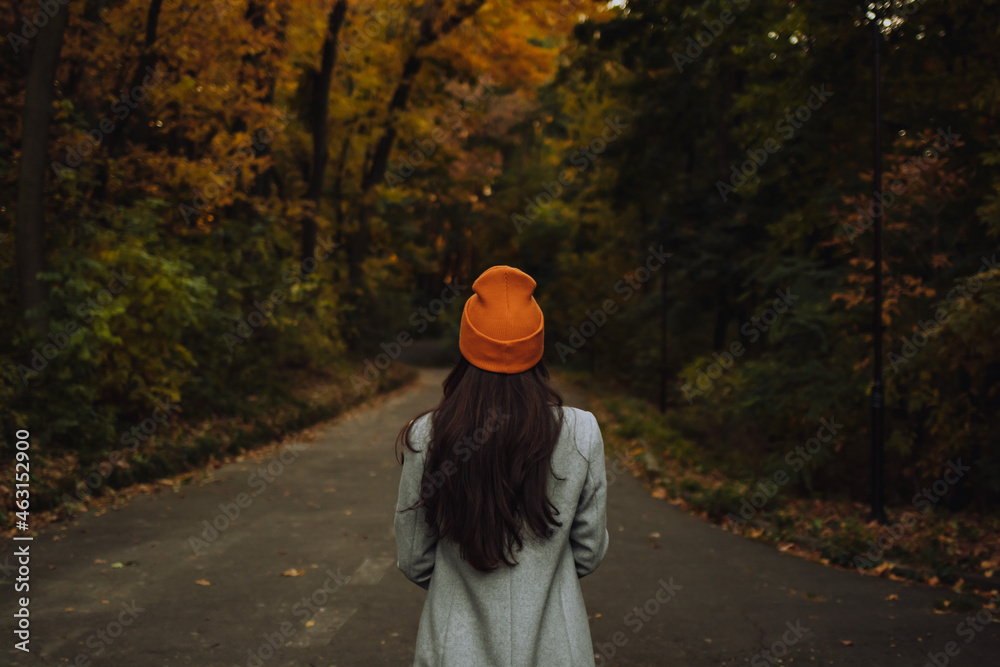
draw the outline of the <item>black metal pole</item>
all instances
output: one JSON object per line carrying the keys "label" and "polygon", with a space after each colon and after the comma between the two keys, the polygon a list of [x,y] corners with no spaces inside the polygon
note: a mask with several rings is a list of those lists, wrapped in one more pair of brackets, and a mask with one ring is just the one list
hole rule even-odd
{"label": "black metal pole", "polygon": [[[662,273],[661,280],[661,338],[660,345],[661,349],[660,370],[660,413],[666,413],[667,369],[667,279],[668,269],[665,258],[664,265],[661,269]],[[660,223],[660,236],[666,245],[666,219],[661,214]]]}
{"label": "black metal pole", "polygon": [[881,18],[878,4],[876,0],[873,36],[873,82],[874,168],[873,173],[874,189],[873,196],[874,272],[873,335],[874,373],[872,391],[872,494],[870,519],[884,525],[886,521],[884,506],[884,412],[882,346],[883,331],[882,326],[882,228],[883,206],[877,198],[882,189],[881,116]]}

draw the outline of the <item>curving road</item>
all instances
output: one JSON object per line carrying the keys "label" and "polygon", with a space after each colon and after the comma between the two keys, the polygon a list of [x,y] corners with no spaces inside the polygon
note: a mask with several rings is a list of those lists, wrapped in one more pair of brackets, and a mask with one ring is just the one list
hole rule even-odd
{"label": "curving road", "polygon": [[[4,665],[53,665],[313,667],[410,664],[424,591],[406,581],[396,569],[392,519],[399,473],[392,451],[397,432],[413,415],[436,402],[445,370],[424,369],[416,384],[339,418],[313,443],[217,469],[214,482],[139,497],[123,508],[46,528],[31,545],[30,655],[14,649],[14,580],[9,568],[0,582]],[[941,591],[825,568],[720,530],[651,497],[630,475],[612,475],[609,493],[610,552],[600,570],[582,581],[599,665],[660,666],[788,665],[986,667],[1000,664],[1000,626],[931,611]],[[586,397],[564,386],[567,403],[586,408]],[[13,542],[5,541],[0,561],[12,564]]]}

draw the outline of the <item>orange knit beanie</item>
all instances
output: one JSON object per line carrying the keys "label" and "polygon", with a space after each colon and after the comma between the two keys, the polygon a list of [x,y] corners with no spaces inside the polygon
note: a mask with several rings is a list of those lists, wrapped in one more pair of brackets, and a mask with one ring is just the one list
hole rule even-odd
{"label": "orange knit beanie", "polygon": [[544,332],[543,314],[532,294],[537,283],[525,273],[513,267],[501,265],[486,270],[472,285],[474,293],[465,304],[461,324],[459,345],[461,353],[472,365],[487,371],[510,374],[526,371],[538,363],[543,354]]}

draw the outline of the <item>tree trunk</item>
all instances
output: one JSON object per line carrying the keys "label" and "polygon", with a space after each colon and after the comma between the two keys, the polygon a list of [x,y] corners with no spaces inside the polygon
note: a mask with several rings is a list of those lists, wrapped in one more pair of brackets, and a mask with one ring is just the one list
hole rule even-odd
{"label": "tree trunk", "polygon": [[[157,58],[153,47],[157,37],[159,18],[163,0],[152,0],[147,14],[146,29],[143,48],[135,71],[130,84],[126,91],[126,95],[130,96],[134,89],[143,85],[143,81],[149,76],[147,70],[152,68],[156,64]],[[110,155],[115,156],[120,155],[128,137],[129,123],[130,119],[139,114],[138,105],[133,113],[126,115],[118,124],[110,137],[108,150]],[[138,127],[142,127],[141,123]]]}
{"label": "tree trunk", "polygon": [[350,241],[349,264],[349,278],[352,291],[356,293],[362,278],[362,264],[368,253],[371,238],[370,221],[373,211],[372,193],[375,187],[384,177],[392,147],[397,135],[395,123],[397,114],[405,109],[416,78],[424,62],[424,50],[450,33],[468,18],[472,16],[485,4],[485,0],[472,0],[459,6],[439,27],[435,27],[432,15],[422,20],[420,27],[420,35],[410,55],[404,64],[402,75],[390,102],[383,133],[378,142],[369,167],[364,173],[361,184],[360,205],[358,216],[358,228]]}
{"label": "tree trunk", "polygon": [[[280,4],[277,9],[279,17],[275,26],[268,26],[265,15],[267,10],[260,2],[250,1],[245,16],[255,30],[262,33],[271,30],[276,37],[279,46],[273,49],[269,48],[258,52],[245,54],[243,61],[249,69],[259,72],[273,72],[273,63],[277,61],[277,56],[284,53],[286,22]],[[256,174],[250,190],[250,195],[264,199],[270,197],[273,183],[277,182],[277,172],[273,164],[265,170]],[[262,86],[259,81],[255,82],[257,89],[264,91],[261,100],[268,105],[273,105],[276,91],[276,79],[270,75]],[[272,153],[272,143],[268,142],[260,147],[256,152],[257,157],[266,157]]]}
{"label": "tree trunk", "polygon": [[313,95],[310,106],[310,123],[312,130],[313,160],[306,197],[313,202],[312,210],[303,217],[301,234],[301,257],[303,262],[315,256],[317,228],[316,216],[319,210],[328,158],[328,136],[329,122],[328,118],[329,98],[336,58],[338,35],[346,17],[347,7],[346,0],[339,0],[329,13],[327,34],[322,47],[321,64],[319,72],[314,73]]}
{"label": "tree trunk", "polygon": [[21,156],[19,168],[16,240],[17,267],[22,311],[26,323],[43,333],[48,327],[47,317],[31,312],[45,304],[47,297],[46,285],[36,277],[44,268],[45,240],[44,195],[48,157],[48,139],[54,95],[53,83],[69,18],[69,8],[63,6],[38,33],[28,71],[23,121]]}

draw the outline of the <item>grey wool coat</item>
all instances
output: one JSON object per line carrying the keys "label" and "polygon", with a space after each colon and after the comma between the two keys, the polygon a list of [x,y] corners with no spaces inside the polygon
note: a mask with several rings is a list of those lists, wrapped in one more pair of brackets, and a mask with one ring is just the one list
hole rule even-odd
{"label": "grey wool coat", "polygon": [[610,540],[606,526],[606,479],[603,439],[595,417],[589,412],[564,406],[564,425],[551,459],[552,470],[563,480],[549,479],[549,497],[560,513],[556,517],[562,524],[547,541],[537,538],[526,528],[523,549],[514,555],[519,564],[485,573],[475,570],[460,557],[458,545],[450,540],[436,540],[426,524],[424,509],[400,511],[417,501],[430,429],[430,414],[420,417],[411,430],[411,440],[418,453],[405,450],[395,522],[399,569],[410,580],[428,591],[418,629],[414,667],[547,667],[595,665],[594,652],[579,579],[594,571],[604,558]]}

